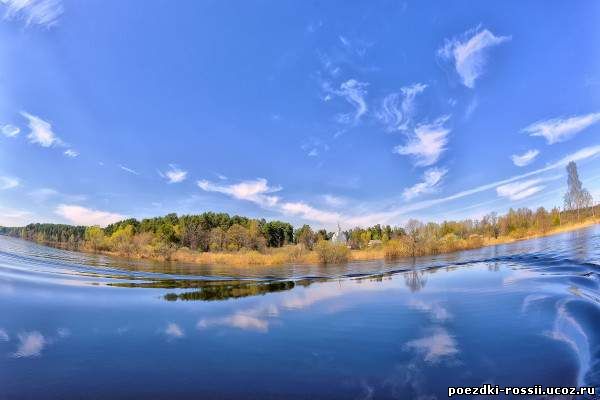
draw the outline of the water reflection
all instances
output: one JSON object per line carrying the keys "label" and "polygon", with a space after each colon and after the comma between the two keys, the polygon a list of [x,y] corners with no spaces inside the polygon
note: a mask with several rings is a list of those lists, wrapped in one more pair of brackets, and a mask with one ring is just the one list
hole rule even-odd
{"label": "water reflection", "polygon": [[331,272],[325,267],[299,267],[291,276],[281,277],[267,269],[259,276],[256,268],[248,277],[229,271],[218,276],[184,276],[113,269],[107,266],[84,265],[69,255],[38,256],[44,248],[22,249],[27,244],[4,245],[0,237],[0,385],[5,398],[74,398],[90,393],[99,398],[136,398],[151,394],[156,397],[187,396],[193,398],[308,398],[331,399],[379,398],[445,398],[448,385],[475,386],[485,382],[517,386],[537,384],[570,385],[600,385],[600,336],[597,327],[600,316],[599,272],[600,238],[592,233],[583,238],[567,235],[470,252],[392,263],[348,266],[340,277],[341,266]]}
{"label": "water reflection", "polygon": [[422,290],[425,286],[427,282],[427,276],[426,278],[427,271],[414,269],[412,271],[403,273],[406,285],[413,293]]}
{"label": "water reflection", "polygon": [[[202,290],[198,291],[178,293],[168,293],[164,295],[164,299],[168,301],[175,301],[179,300],[184,301],[207,301],[224,300],[243,297],[263,295],[269,293],[290,290],[294,288],[297,283],[293,281],[263,282],[241,282],[214,283],[216,282],[196,282],[197,286],[202,287]],[[305,281],[301,283],[307,287],[311,282]],[[159,284],[151,287],[163,287]]]}
{"label": "water reflection", "polygon": [[436,327],[432,333],[424,337],[407,342],[405,346],[408,349],[413,349],[422,355],[425,362],[432,363],[437,363],[444,359],[448,359],[454,356],[459,352],[457,343],[454,337],[450,335],[446,329],[441,327]]}

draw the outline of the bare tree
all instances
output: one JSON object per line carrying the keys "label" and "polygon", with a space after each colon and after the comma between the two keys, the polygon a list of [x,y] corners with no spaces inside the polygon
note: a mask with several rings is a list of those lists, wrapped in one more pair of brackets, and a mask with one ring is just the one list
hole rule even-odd
{"label": "bare tree", "polygon": [[593,199],[589,191],[583,188],[578,175],[577,165],[572,161],[568,163],[566,168],[567,172],[567,178],[568,190],[564,197],[564,204],[565,210],[577,212],[577,219],[580,220],[580,209],[590,207],[593,203]]}

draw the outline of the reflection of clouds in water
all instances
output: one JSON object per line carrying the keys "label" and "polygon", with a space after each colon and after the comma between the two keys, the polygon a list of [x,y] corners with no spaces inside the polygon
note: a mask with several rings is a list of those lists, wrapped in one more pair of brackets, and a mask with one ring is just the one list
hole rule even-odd
{"label": "reflection of clouds in water", "polygon": [[184,331],[178,324],[174,323],[169,323],[165,329],[163,334],[167,335],[170,339],[176,339],[181,338],[185,336],[185,332]]}
{"label": "reflection of clouds in water", "polygon": [[40,356],[41,352],[48,343],[46,339],[41,333],[36,331],[18,334],[19,345],[17,351],[12,355],[17,358],[32,357]]}
{"label": "reflection of clouds in water", "polygon": [[342,296],[353,292],[385,290],[385,287],[376,281],[363,280],[351,281],[328,282],[307,288],[302,292],[284,299],[281,305],[285,308],[296,309],[302,309],[310,306],[318,302]]}
{"label": "reflection of clouds in water", "polygon": [[590,348],[589,339],[583,328],[572,315],[568,312],[567,307],[569,300],[562,300],[557,303],[557,315],[554,323],[553,330],[548,334],[552,338],[565,343],[571,347],[577,357],[579,362],[578,385],[584,385],[584,378],[590,367]]}
{"label": "reflection of clouds in water", "polygon": [[419,300],[412,300],[407,304],[413,309],[429,313],[432,318],[440,322],[446,321],[452,318],[452,315],[442,306],[438,302],[427,303],[423,301]]}
{"label": "reflection of clouds in water", "polygon": [[301,309],[308,307],[320,301],[325,300],[343,295],[345,291],[342,286],[328,284],[324,284],[323,286],[308,288],[302,293],[283,299],[282,306],[286,308]]}
{"label": "reflection of clouds in water", "polygon": [[362,391],[361,395],[356,399],[358,400],[372,400],[374,397],[374,393],[375,389],[364,380],[362,380],[361,383],[361,387]]}
{"label": "reflection of clouds in water", "polygon": [[127,333],[130,329],[130,327],[126,326],[122,326],[124,327],[119,327],[116,329],[116,333],[120,335]]}
{"label": "reflection of clouds in water", "polygon": [[522,304],[521,311],[523,313],[527,312],[532,304],[548,298],[550,297],[549,295],[539,294],[530,294],[525,297]]}
{"label": "reflection of clouds in water", "polygon": [[415,350],[424,356],[424,360],[430,363],[437,363],[441,358],[453,356],[458,353],[457,344],[453,336],[449,335],[445,329],[441,328],[437,328],[432,335],[410,341],[405,344],[406,348]]}
{"label": "reflection of clouds in water", "polygon": [[422,368],[418,367],[416,362],[411,362],[406,364],[397,365],[394,369],[391,374],[383,383],[383,388],[389,388],[392,398],[400,399],[411,398],[409,399],[428,400],[436,399],[435,396],[425,394],[429,386],[425,382],[425,377]]}
{"label": "reflection of clouds in water", "polygon": [[4,295],[8,296],[9,295],[13,295],[15,291],[12,285],[6,284],[0,284],[0,295]]}
{"label": "reflection of clouds in water", "polygon": [[213,318],[205,318],[198,321],[197,326],[198,329],[203,329],[215,326],[226,326],[246,330],[262,332],[268,332],[269,324],[267,317],[274,317],[278,315],[279,311],[277,307],[273,305],[269,305],[265,307],[259,307],[252,309],[237,312],[229,316]]}
{"label": "reflection of clouds in water", "polygon": [[70,336],[71,334],[70,330],[67,328],[58,328],[57,330],[57,334],[59,338],[66,338]]}

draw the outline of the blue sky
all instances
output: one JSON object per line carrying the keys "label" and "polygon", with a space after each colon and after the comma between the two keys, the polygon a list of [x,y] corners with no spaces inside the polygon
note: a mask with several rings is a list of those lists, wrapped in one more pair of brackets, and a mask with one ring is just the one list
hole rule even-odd
{"label": "blue sky", "polygon": [[561,205],[566,183],[564,165],[571,159],[577,160],[584,185],[600,200],[600,3],[546,1],[486,3],[460,2],[326,1],[122,1],[0,0],[0,225],[19,225],[36,221],[103,225],[120,218],[219,211],[331,228],[339,221],[346,227],[378,223],[401,224],[411,217],[427,220],[479,217],[490,211],[505,212],[509,207]]}

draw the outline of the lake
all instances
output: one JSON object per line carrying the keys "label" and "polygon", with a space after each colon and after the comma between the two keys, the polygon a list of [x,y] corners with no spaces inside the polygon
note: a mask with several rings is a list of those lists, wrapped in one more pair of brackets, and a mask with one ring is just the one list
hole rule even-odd
{"label": "lake", "polygon": [[181,397],[223,399],[447,399],[448,386],[475,386],[487,383],[504,386],[600,386],[600,228],[594,227],[559,235],[459,253],[390,262],[366,262],[335,266],[221,267],[130,261],[55,249],[13,238],[0,237],[0,399],[157,399]]}

